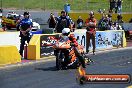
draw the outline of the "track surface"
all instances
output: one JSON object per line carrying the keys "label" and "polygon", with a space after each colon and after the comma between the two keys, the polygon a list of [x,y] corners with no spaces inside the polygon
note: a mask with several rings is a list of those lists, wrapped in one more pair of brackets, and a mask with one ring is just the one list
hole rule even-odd
{"label": "track surface", "polygon": [[[127,84],[89,84],[79,85],[76,81],[76,75],[75,75],[77,70],[73,69],[66,70],[56,71],[55,66],[55,60],[53,57],[53,60],[48,62],[35,64],[26,66],[21,66],[13,68],[0,70],[0,88],[125,88],[128,86],[132,85],[131,83]],[[89,56],[94,62],[87,66],[86,71],[87,69],[87,73],[92,74],[128,74],[132,75],[132,52],[132,48],[128,48],[126,49],[121,49],[112,51],[108,51],[100,53],[98,53],[95,55],[89,55]]]}

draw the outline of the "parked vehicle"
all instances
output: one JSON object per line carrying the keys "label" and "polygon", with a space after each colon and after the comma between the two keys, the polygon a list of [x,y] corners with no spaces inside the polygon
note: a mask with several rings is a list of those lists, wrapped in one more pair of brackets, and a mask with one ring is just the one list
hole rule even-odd
{"label": "parked vehicle", "polygon": [[2,16],[2,26],[8,29],[16,28],[17,22],[19,19],[20,21],[20,15],[13,12],[9,12],[6,16]]}
{"label": "parked vehicle", "polygon": [[[20,15],[13,12],[9,12],[7,15],[2,17],[2,26],[7,29],[17,29],[19,32],[19,23],[20,21],[23,17],[23,15]],[[39,29],[40,29],[40,25],[36,22],[33,22],[33,25],[32,30],[36,30],[35,31]]]}

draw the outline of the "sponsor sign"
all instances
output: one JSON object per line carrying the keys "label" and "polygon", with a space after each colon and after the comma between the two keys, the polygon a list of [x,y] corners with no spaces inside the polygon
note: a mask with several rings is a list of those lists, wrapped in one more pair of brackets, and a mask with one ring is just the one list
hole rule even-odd
{"label": "sponsor sign", "polygon": [[100,31],[102,32],[96,32],[96,49],[105,49],[103,48],[107,49],[115,47],[122,47],[123,45],[123,31],[102,31],[104,32]]}
{"label": "sponsor sign", "polygon": [[75,30],[74,34],[79,44],[84,46],[85,52],[86,50],[86,31],[88,30],[82,29],[78,29],[80,30]]}
{"label": "sponsor sign", "polygon": [[53,46],[53,43],[54,45],[59,37],[59,34],[54,34],[52,35],[48,34],[46,35],[42,35],[40,38],[40,57],[47,56],[55,55],[54,54],[54,50],[52,46]]}

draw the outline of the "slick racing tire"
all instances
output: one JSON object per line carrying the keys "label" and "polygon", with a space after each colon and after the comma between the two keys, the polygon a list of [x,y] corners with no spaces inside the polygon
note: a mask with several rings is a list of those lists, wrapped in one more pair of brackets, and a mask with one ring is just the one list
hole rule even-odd
{"label": "slick racing tire", "polygon": [[62,52],[58,52],[56,55],[56,66],[57,70],[61,70],[62,68],[62,62],[60,57],[61,53]]}

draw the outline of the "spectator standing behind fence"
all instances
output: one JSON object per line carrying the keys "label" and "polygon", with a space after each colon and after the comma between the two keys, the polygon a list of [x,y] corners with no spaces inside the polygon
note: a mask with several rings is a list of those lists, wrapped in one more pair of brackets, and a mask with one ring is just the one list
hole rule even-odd
{"label": "spectator standing behind fence", "polygon": [[85,23],[87,31],[87,47],[86,52],[88,53],[89,52],[90,40],[91,39],[92,39],[93,53],[94,56],[95,54],[95,41],[96,27],[97,22],[96,19],[94,17],[94,12],[92,11],[90,11],[89,16],[91,16],[87,19],[86,19]]}
{"label": "spectator standing behind fence", "polygon": [[125,22],[122,20],[122,15],[120,13],[117,17],[116,23],[120,23],[118,24],[123,25],[121,24]]}
{"label": "spectator standing behind fence", "polygon": [[117,28],[118,26],[116,22],[115,22],[111,24],[110,29],[111,30],[117,30]]}
{"label": "spectator standing behind fence", "polygon": [[112,20],[112,15],[113,14],[109,13],[107,18],[108,22],[108,31],[110,27],[110,25],[111,27],[113,23]]}
{"label": "spectator standing behind fence", "polygon": [[55,21],[54,13],[53,15],[51,12],[50,17],[48,20],[49,28],[55,28],[56,24],[56,19]]}
{"label": "spectator standing behind fence", "polygon": [[110,11],[108,12],[113,12],[113,9],[117,8],[116,7],[116,0],[109,0],[110,6]]}
{"label": "spectator standing behind fence", "polygon": [[56,30],[57,33],[62,33],[62,30],[65,28],[69,28],[70,26],[71,20],[69,16],[68,17],[65,11],[61,11],[61,16],[57,17],[57,21]]}
{"label": "spectator standing behind fence", "polygon": [[108,15],[103,14],[101,19],[99,20],[98,24],[98,28],[100,31],[104,31],[108,29],[109,25],[108,19]]}
{"label": "spectator standing behind fence", "polygon": [[77,29],[82,29],[83,25],[83,18],[82,20],[81,16],[79,16],[77,22]]}
{"label": "spectator standing behind fence", "polygon": [[122,2],[124,1],[120,0],[117,0],[116,5],[117,3],[116,12],[117,13],[121,13],[122,9]]}
{"label": "spectator standing behind fence", "polygon": [[121,14],[118,14],[117,18],[118,19],[114,22],[117,23],[118,27],[117,26],[117,30],[122,30],[124,21],[123,22]]}

